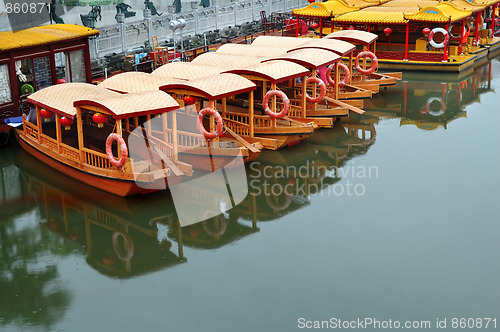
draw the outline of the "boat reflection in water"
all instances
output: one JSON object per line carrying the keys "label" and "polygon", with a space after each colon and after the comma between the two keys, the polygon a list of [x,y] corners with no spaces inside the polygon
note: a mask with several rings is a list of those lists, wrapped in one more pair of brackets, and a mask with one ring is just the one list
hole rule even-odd
{"label": "boat reflection in water", "polygon": [[414,125],[421,129],[432,130],[442,127],[446,129],[451,122],[457,119],[466,117],[467,113],[463,110],[467,105],[478,102],[481,94],[492,91],[491,83],[492,79],[492,62],[483,66],[475,68],[472,74],[464,78],[454,77],[445,77],[446,83],[439,81],[430,81],[428,77],[413,73],[405,73],[405,81],[399,83],[398,87],[377,96],[365,103],[365,109],[371,116],[392,117],[401,117],[401,125]]}
{"label": "boat reflection in water", "polygon": [[29,194],[29,187],[27,179],[23,173],[14,162],[18,147],[11,146],[3,149],[0,155],[0,290],[1,297],[0,304],[0,326],[14,324],[32,326],[43,326],[47,330],[63,316],[72,300],[70,291],[61,280],[58,267],[53,261],[52,256],[67,257],[73,255],[73,246],[63,241],[58,241],[47,232],[41,231],[38,222],[40,218],[35,197]]}

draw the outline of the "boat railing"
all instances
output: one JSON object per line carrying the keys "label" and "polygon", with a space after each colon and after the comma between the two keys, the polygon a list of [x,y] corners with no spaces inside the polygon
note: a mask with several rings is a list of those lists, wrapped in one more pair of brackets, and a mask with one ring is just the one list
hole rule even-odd
{"label": "boat railing", "polygon": [[84,163],[90,166],[103,169],[115,170],[119,170],[119,169],[113,166],[109,160],[108,156],[106,154],[89,149],[85,148],[82,148],[84,159],[83,158]]}
{"label": "boat railing", "polygon": [[56,140],[46,135],[42,135],[44,134],[40,135],[40,143],[45,146],[55,151],[58,151],[58,145]]}
{"label": "boat railing", "polygon": [[[193,147],[206,146],[206,141],[204,137],[199,133],[195,133],[177,130],[177,141],[179,146],[184,147]],[[167,135],[167,142],[173,142],[173,129],[168,129],[164,131]]]}
{"label": "boat railing", "polygon": [[161,153],[169,158],[173,158],[173,149],[171,145],[158,138],[153,136],[149,136],[148,138],[150,143],[155,149],[159,149]]}
{"label": "boat railing", "polygon": [[37,140],[39,139],[38,132],[38,127],[35,125],[25,120],[23,122],[26,134],[27,135]]}
{"label": "boat railing", "polygon": [[[301,101],[291,100],[290,105],[288,112],[288,116],[293,117],[301,117],[303,116],[302,111]],[[277,105],[282,110],[283,104],[284,103],[278,102]]]}
{"label": "boat railing", "polygon": [[248,124],[233,120],[229,118],[225,118],[224,122],[226,126],[237,134],[241,136],[250,136],[250,129]]}
{"label": "boat railing", "polygon": [[[227,113],[225,121],[230,121],[234,123],[234,124],[238,124],[244,126],[249,126],[249,115],[245,114],[244,114]],[[273,125],[272,119],[269,116],[265,115],[254,115],[254,125],[257,127],[272,127]]]}

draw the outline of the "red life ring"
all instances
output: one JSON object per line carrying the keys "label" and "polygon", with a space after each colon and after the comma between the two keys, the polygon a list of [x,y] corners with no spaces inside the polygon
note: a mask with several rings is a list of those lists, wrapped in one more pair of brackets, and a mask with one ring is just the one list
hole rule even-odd
{"label": "red life ring", "polygon": [[[223,121],[221,115],[215,110],[211,108],[203,108],[198,114],[196,125],[199,131],[203,134],[206,139],[213,139],[222,135],[223,125]],[[206,131],[203,125],[203,118],[205,115],[209,115],[214,116],[216,123],[216,125],[215,132],[210,132]]]}
{"label": "red life ring", "polygon": [[[445,29],[438,27],[439,28],[435,28],[429,33],[428,40],[431,46],[438,49],[446,47],[447,44],[448,46],[449,39],[449,35],[447,31]],[[440,43],[436,43],[433,38],[435,34],[436,33],[442,33],[444,37],[444,40]]]}
{"label": "red life ring", "polygon": [[[111,164],[116,167],[120,168],[124,166],[127,160],[128,156],[128,150],[126,144],[124,140],[119,134],[115,133],[111,133],[108,137],[106,141],[106,153]],[[121,151],[121,155],[120,159],[116,159],[113,155],[112,148],[112,144],[114,140],[116,140],[120,147]]]}
{"label": "red life ring", "polygon": [[[363,74],[369,74],[373,72],[377,69],[378,65],[378,60],[375,54],[369,51],[363,51],[359,53],[358,54],[355,59],[355,69],[359,72]],[[368,69],[362,69],[359,63],[361,57],[367,57],[371,58],[372,62],[371,67]]]}
{"label": "red life ring", "polygon": [[[345,74],[344,78],[337,84],[341,87],[343,87],[350,82],[351,76],[351,74],[349,68],[343,62],[339,62],[338,67],[343,70]],[[333,85],[334,84],[334,79],[332,79],[331,74],[332,69],[333,71],[333,66],[330,66],[327,71],[327,78],[329,83]]]}
{"label": "red life ring", "polygon": [[326,92],[326,86],[324,82],[318,78],[316,77],[308,77],[306,81],[306,84],[313,83],[317,83],[320,87],[320,92],[319,96],[315,97],[316,98],[310,97],[306,92],[306,100],[309,102],[316,103],[322,101],[325,96]]}
{"label": "red life ring", "polygon": [[[289,109],[290,103],[290,101],[285,93],[281,91],[277,90],[269,90],[264,96],[262,105],[264,109],[266,114],[272,118],[279,119],[280,119],[287,115]],[[269,108],[269,99],[274,96],[280,97],[283,101],[283,108],[280,113],[274,112]]]}

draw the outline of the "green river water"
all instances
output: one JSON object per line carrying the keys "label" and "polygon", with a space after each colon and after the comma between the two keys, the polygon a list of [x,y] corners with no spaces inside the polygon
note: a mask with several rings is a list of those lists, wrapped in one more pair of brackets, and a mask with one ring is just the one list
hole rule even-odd
{"label": "green river water", "polygon": [[[330,130],[321,130],[297,146],[276,152],[266,151],[246,169],[249,194],[238,206],[211,219],[181,228],[169,192],[124,199],[105,194],[58,174],[13,145],[0,150],[0,331],[298,331],[317,326],[326,330],[343,327],[380,328],[409,323],[414,329],[441,330],[446,318],[446,328],[472,330],[500,328],[500,129],[500,95],[500,62],[495,59],[463,78],[435,73],[404,73],[402,80],[365,103],[366,114],[343,120]],[[193,204],[206,204],[211,195],[204,193],[192,196]]]}

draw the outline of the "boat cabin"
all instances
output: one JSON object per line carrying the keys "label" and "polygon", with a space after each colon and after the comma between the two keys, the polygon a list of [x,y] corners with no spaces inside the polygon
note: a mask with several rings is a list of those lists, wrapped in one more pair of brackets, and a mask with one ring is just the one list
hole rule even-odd
{"label": "boat cabin", "polygon": [[67,82],[91,82],[91,74],[89,48],[89,40],[100,33],[96,30],[82,26],[67,24],[56,24],[52,25],[36,27],[19,31],[0,32],[0,126],[2,126],[2,119],[20,115],[21,111],[28,112],[29,106],[26,101],[27,96],[34,92],[62,81]]}
{"label": "boat cabin", "polygon": [[36,106],[28,116],[23,115],[23,128],[18,130],[19,143],[26,151],[53,168],[87,184],[120,196],[126,196],[149,191],[165,189],[168,184],[178,183],[183,175],[191,175],[192,167],[188,164],[172,161],[173,148],[160,149],[143,135],[144,121],[153,116],[160,116],[180,107],[173,98],[159,91],[152,91],[133,94],[122,94],[86,83],[66,83],[45,88],[34,93],[28,97],[28,102]]}

